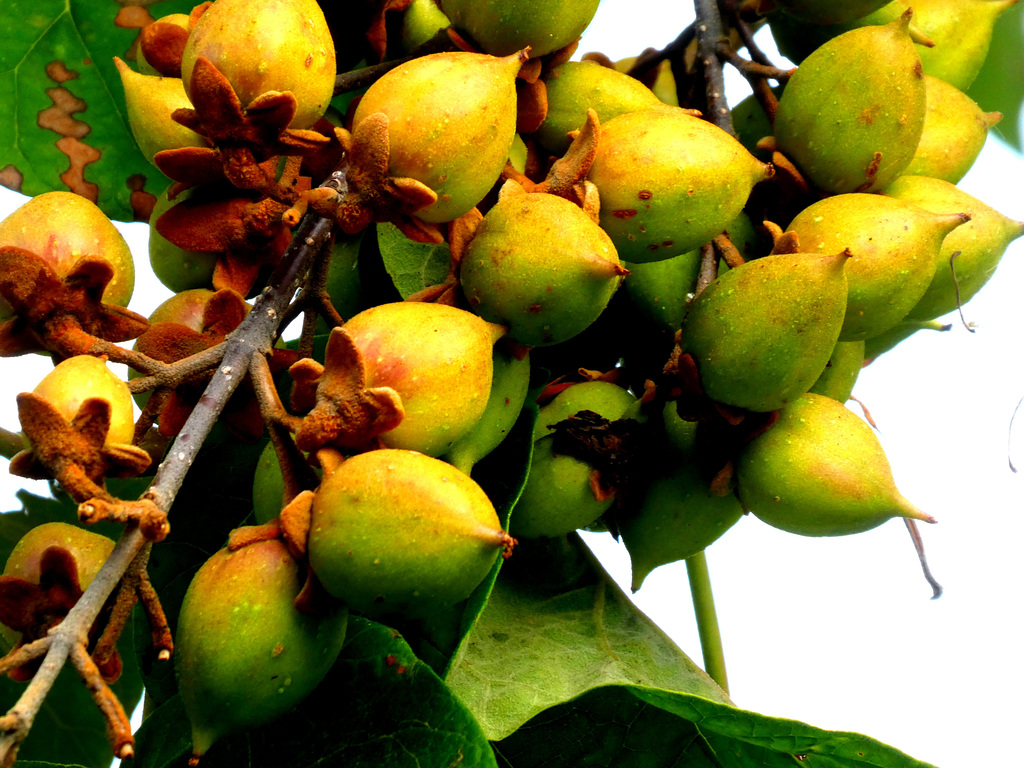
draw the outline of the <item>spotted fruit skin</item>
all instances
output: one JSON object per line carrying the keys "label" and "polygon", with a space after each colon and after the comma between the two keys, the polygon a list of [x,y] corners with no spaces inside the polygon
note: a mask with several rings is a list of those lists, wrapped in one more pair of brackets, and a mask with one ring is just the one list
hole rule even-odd
{"label": "spotted fruit skin", "polygon": [[772,176],[772,168],[756,160],[735,138],[705,120],[693,116],[684,110],[667,106],[623,114],[603,124],[599,148],[588,177],[597,187],[600,194],[600,226],[609,234],[622,261],[638,263],[665,259],[699,247],[726,229],[741,211],[755,183]]}
{"label": "spotted fruit skin", "polygon": [[85,400],[95,398],[106,400],[111,405],[110,426],[104,444],[131,444],[134,436],[133,402],[127,385],[111,371],[103,360],[87,355],[80,355],[66,359],[59,364],[38,383],[33,392],[46,400],[57,409],[66,420],[71,421]]}
{"label": "spotted fruit skin", "polygon": [[866,192],[881,189],[901,174],[914,155],[923,127],[925,111],[925,89],[920,60],[908,32],[909,12],[890,24],[857,28],[831,39],[807,57],[791,78],[780,99],[775,122],[775,136],[780,150],[819,188],[829,193]]}
{"label": "spotted fruit skin", "polygon": [[530,45],[531,57],[535,58],[562,48],[578,38],[592,20],[597,9],[599,0],[492,0],[486,3],[475,0],[442,0],[441,7],[456,29],[465,32],[488,53],[500,56],[510,54]]}
{"label": "spotted fruit skin", "polygon": [[471,307],[486,320],[506,326],[510,337],[524,346],[546,346],[566,341],[589,327],[604,310],[625,274],[611,239],[578,206],[552,194],[528,193],[509,195],[500,200],[484,217],[462,261],[459,281]]}
{"label": "spotted fruit skin", "polygon": [[305,573],[280,540],[269,540],[247,545],[233,552],[222,548],[198,570],[187,591],[178,618],[174,655],[179,691],[192,728],[193,756],[202,756],[220,737],[266,724],[297,706],[317,685],[336,660],[344,641],[348,612],[338,605],[315,616],[300,613],[293,604],[304,583]]}
{"label": "spotted fruit skin", "polygon": [[807,536],[834,536],[858,533],[871,529],[896,516],[934,522],[932,518],[914,506],[896,490],[889,463],[873,430],[852,412],[832,398],[810,393],[804,395],[782,410],[778,421],[744,448],[736,465],[737,494],[744,508],[775,528]]}
{"label": "spotted fruit skin", "polygon": [[382,448],[349,458],[324,478],[314,498],[308,547],[311,566],[326,589],[354,610],[370,617],[392,616],[423,617],[466,598],[492,568],[507,539],[490,499],[469,476],[445,462],[411,451]]}
{"label": "spotted fruit skin", "polygon": [[516,54],[500,58],[482,54],[457,52],[433,54],[417,58],[393,69],[373,84],[359,102],[353,120],[355,127],[371,114],[382,113],[388,116],[390,142],[389,171],[392,176],[414,178],[430,188],[439,196],[435,203],[416,212],[416,216],[428,222],[445,222],[457,218],[476,206],[493,186],[505,164],[515,135],[516,107],[515,79],[523,60]]}
{"label": "spotted fruit skin", "polygon": [[[80,259],[88,257],[105,261],[113,267],[114,275],[103,292],[103,302],[119,306],[127,306],[134,288],[134,264],[129,247],[117,229],[96,205],[82,196],[69,192],[53,191],[36,196],[17,209],[0,223],[0,245],[21,248],[43,258],[59,276],[67,276]],[[0,296],[0,321],[11,317],[10,305]]]}
{"label": "spotted fruit skin", "polygon": [[244,107],[263,93],[274,91],[291,91],[297,100],[297,111],[290,125],[294,128],[308,128],[324,114],[332,97],[336,71],[335,51],[332,38],[322,11],[315,0],[216,0],[200,18],[190,33],[183,55],[182,76],[186,91],[191,94],[191,78],[197,57],[206,57],[228,79]]}
{"label": "spotted fruit skin", "polygon": [[364,358],[368,387],[391,387],[400,395],[406,415],[399,426],[380,437],[387,447],[415,450],[433,456],[441,455],[473,428],[483,413],[489,397],[493,375],[492,346],[504,332],[504,328],[486,322],[470,312],[445,305],[416,302],[398,302],[370,308],[350,319],[344,326]]}

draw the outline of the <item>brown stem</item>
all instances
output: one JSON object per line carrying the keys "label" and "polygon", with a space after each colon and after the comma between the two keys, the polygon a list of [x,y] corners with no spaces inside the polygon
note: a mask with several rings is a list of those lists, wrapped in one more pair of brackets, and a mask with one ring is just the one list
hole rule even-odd
{"label": "brown stem", "polygon": [[698,56],[704,72],[708,109],[707,119],[731,135],[735,135],[729,108],[726,101],[724,78],[720,62],[716,53],[719,43],[725,38],[717,0],[693,0],[697,19],[696,28],[698,47]]}
{"label": "brown stem", "polygon": [[[314,254],[320,250],[331,234],[332,222],[311,212],[301,221],[281,262],[271,278],[269,287],[258,297],[252,310],[228,339],[219,375],[215,375],[175,441],[144,497],[165,513],[169,510],[189,468],[227,401],[245,374],[251,356],[269,351],[283,315]],[[12,765],[19,749],[62,668],[69,658],[76,658],[85,653],[80,644],[110,595],[147,542],[137,524],[128,524],[109,557],[81,598],[49,637],[51,644],[39,669],[18,700],[0,721],[0,765]],[[344,171],[338,170],[323,185],[343,192],[348,188]]]}
{"label": "brown stem", "polygon": [[697,284],[695,290],[695,296],[699,296],[703,291],[717,276],[718,265],[716,252],[711,242],[701,246],[701,261]]}
{"label": "brown stem", "polygon": [[637,79],[641,79],[662,62],[675,57],[682,53],[694,41],[696,30],[695,25],[691,24],[684,29],[677,38],[661,50],[649,49],[640,54],[626,74]]}
{"label": "brown stem", "polygon": [[216,366],[225,355],[226,347],[226,342],[222,342],[210,348],[172,363],[159,363],[161,369],[146,376],[130,380],[128,384],[129,390],[133,393],[145,392],[161,386],[173,389],[187,379]]}
{"label": "brown stem", "polygon": [[336,78],[334,89],[335,95],[359,89],[368,86],[393,69],[407,62],[425,55],[442,52],[459,50],[458,46],[453,42],[448,33],[448,27],[439,31],[430,39],[415,48],[409,56],[340,74]]}
{"label": "brown stem", "polygon": [[770,78],[781,82],[788,81],[795,69],[785,70],[751,61],[739,55],[726,41],[721,41],[716,48],[717,55],[738,69],[746,78]]}
{"label": "brown stem", "polygon": [[104,716],[107,726],[107,734],[115,757],[122,759],[134,756],[134,741],[129,720],[119,700],[103,679],[99,669],[86,650],[84,643],[74,643],[67,653],[72,663],[85,683],[98,707]]}

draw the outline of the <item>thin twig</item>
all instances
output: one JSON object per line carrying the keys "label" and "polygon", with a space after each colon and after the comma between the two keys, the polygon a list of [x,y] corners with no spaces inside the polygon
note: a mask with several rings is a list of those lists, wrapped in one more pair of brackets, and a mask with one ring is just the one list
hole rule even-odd
{"label": "thin twig", "polygon": [[725,95],[724,75],[716,52],[719,44],[725,38],[717,0],[693,0],[697,19],[696,26],[699,59],[704,71],[708,109],[707,119],[731,135],[735,134]]}
{"label": "thin twig", "polygon": [[716,51],[720,59],[723,59],[740,71],[745,77],[768,78],[783,82],[788,80],[796,70],[794,69],[785,70],[751,61],[739,55],[725,40],[718,44]]}
{"label": "thin twig", "polygon": [[701,261],[697,284],[695,290],[695,296],[699,296],[708,285],[717,277],[718,265],[717,255],[711,242],[701,246]]}
{"label": "thin twig", "polygon": [[431,38],[414,49],[410,55],[403,58],[393,60],[340,74],[336,78],[334,89],[335,95],[352,91],[368,86],[393,69],[407,62],[425,55],[436,53],[458,50],[458,46],[454,43],[448,33],[448,27],[439,31]]}
{"label": "thin twig", "polygon": [[675,57],[683,52],[695,39],[695,25],[691,24],[684,29],[677,38],[661,50],[649,49],[640,54],[626,74],[637,79],[641,79],[663,61]]}

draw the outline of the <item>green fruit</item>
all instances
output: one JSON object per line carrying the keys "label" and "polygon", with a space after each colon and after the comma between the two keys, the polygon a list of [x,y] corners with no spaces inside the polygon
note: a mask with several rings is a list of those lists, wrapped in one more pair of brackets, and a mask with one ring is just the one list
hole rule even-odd
{"label": "green fruit", "polygon": [[203,755],[215,741],[226,735],[265,725],[294,708],[317,686],[339,655],[344,640],[348,612],[340,607],[325,608],[317,615],[302,614],[293,604],[305,582],[305,569],[292,556],[282,541],[270,540],[253,543],[231,552],[225,548],[214,554],[195,575],[184,598],[178,618],[174,658],[182,702],[192,726],[193,759]]}
{"label": "green fruit", "polygon": [[[770,151],[758,148],[757,143],[763,138],[772,136],[774,132],[772,124],[758,100],[751,94],[732,107],[731,115],[737,138],[744,147],[757,159],[767,163],[771,160],[772,155]],[[781,93],[781,89],[776,88],[776,97]]]}
{"label": "green fruit", "polygon": [[831,25],[849,22],[874,12],[887,4],[890,0],[843,0],[839,2],[832,0],[774,0],[778,5],[791,15],[804,21],[816,24],[827,24]]}
{"label": "green fruit", "polygon": [[333,95],[336,70],[334,44],[323,13],[315,0],[217,0],[201,16],[191,31],[183,53],[182,74],[186,92],[190,93],[192,73],[198,57],[205,57],[227,78],[244,108],[264,92],[290,91],[296,99],[297,109],[289,127],[300,129],[310,127],[324,114]]}
{"label": "green fruit", "polygon": [[965,92],[974,81],[987,56],[995,24],[1001,14],[1016,4],[1017,0],[913,0],[915,24],[935,42],[933,48],[918,48],[924,72],[947,82]]}
{"label": "green fruit", "polygon": [[456,29],[465,33],[486,52],[498,56],[508,55],[529,46],[531,57],[536,58],[560,49],[577,39],[589,24],[597,10],[599,0],[490,0],[484,3],[477,0],[440,0],[441,7]]}
{"label": "green fruit", "polygon": [[390,142],[389,173],[396,177],[410,177],[423,183],[437,193],[438,201],[416,212],[416,216],[428,222],[446,222],[459,217],[476,206],[493,186],[505,164],[515,134],[516,112],[515,79],[524,58],[517,54],[500,58],[474,53],[456,52],[434,54],[417,58],[393,69],[374,83],[359,102],[353,120],[355,126],[371,114],[382,113],[388,116]]}
{"label": "green fruit", "polygon": [[788,82],[779,103],[775,124],[775,135],[780,151],[796,163],[812,183],[828,193],[873,191],[881,188],[900,175],[913,156],[921,135],[925,110],[925,95],[920,62],[908,32],[909,13],[889,25],[858,28],[830,40],[808,56]]}
{"label": "green fruit", "polygon": [[[107,262],[113,268],[113,277],[103,292],[102,302],[125,307],[131,298],[134,285],[134,265],[130,249],[119,231],[95,204],[81,196],[70,192],[55,191],[41,194],[27,201],[0,223],[0,246],[12,246],[31,252],[46,261],[59,277],[66,277],[83,257]],[[11,318],[12,312],[9,304],[0,296],[0,321]]]}
{"label": "green fruit", "polygon": [[812,253],[826,254],[848,249],[852,254],[845,268],[849,289],[847,308],[840,339],[847,341],[874,337],[892,327],[911,311],[932,280],[939,251],[945,237],[969,218],[958,209],[948,209],[939,214],[883,195],[852,193],[829,197],[808,207],[793,219],[786,231],[799,236],[800,250]]}
{"label": "green fruit", "polygon": [[847,283],[843,269],[849,254],[843,253],[834,255],[800,254],[767,256],[744,264],[719,276],[691,304],[682,326],[683,350],[692,354],[698,366],[701,382],[707,395],[718,402],[755,411],[770,411],[784,406],[807,391],[823,371],[837,341],[846,309]]}
{"label": "green fruit", "polygon": [[473,310],[486,320],[507,326],[510,338],[526,346],[541,346],[561,343],[584,331],[602,313],[627,271],[621,266],[610,238],[575,204],[550,193],[507,194],[488,212],[479,226],[461,262],[460,280],[464,294]]}
{"label": "green fruit", "polygon": [[[332,303],[343,319],[353,316],[366,307],[359,267],[359,253],[362,240],[361,236],[351,237],[338,236],[332,246],[328,273],[326,277],[325,288]],[[321,322],[322,332],[329,332],[327,326]]]}
{"label": "green fruit", "polygon": [[944,81],[925,74],[927,112],[920,142],[910,163],[904,171],[904,175],[917,175],[943,179],[956,185],[971,167],[984,145],[988,132],[1003,116],[999,112],[984,113],[970,97]]}
{"label": "green fruit", "polygon": [[401,36],[403,49],[408,52],[428,41],[439,31],[450,26],[450,21],[434,0],[413,0],[403,13]]}
{"label": "green fruit", "polygon": [[[1008,245],[1024,233],[1024,223],[1012,220],[946,181],[919,176],[903,176],[885,190],[886,194],[933,212],[963,211],[971,216],[971,220],[951,233],[943,242],[935,275],[923,296],[907,315],[907,320],[929,320],[955,310],[958,294],[961,306],[975,295],[994,273]],[[953,262],[956,272],[956,283],[950,268],[950,258],[958,252]]]}
{"label": "green fruit", "polygon": [[202,136],[170,118],[175,109],[192,108],[184,89],[182,79],[138,74],[119,58],[115,56],[114,61],[120,75],[124,89],[130,129],[142,153],[151,164],[157,152],[188,147],[207,147],[206,143]]}
{"label": "green fruit", "polygon": [[695,289],[700,267],[701,255],[699,249],[670,258],[654,262],[626,265],[630,272],[623,285],[623,290],[628,298],[631,314],[643,324],[665,332],[673,333],[679,328]]}
{"label": "green fruit", "polygon": [[308,548],[311,566],[327,590],[357,611],[371,617],[391,616],[424,617],[466,598],[485,577],[509,541],[486,494],[472,479],[451,465],[412,451],[382,449],[353,456],[325,477],[314,499]]}
{"label": "green fruit", "polygon": [[639,80],[595,62],[565,62],[544,74],[548,105],[546,118],[533,137],[552,155],[563,156],[572,141],[567,134],[571,131],[580,130],[586,121],[587,109],[594,109],[603,125],[620,114],[662,105],[657,96]]}
{"label": "green fruit", "polygon": [[[218,255],[212,252],[187,251],[175,245],[162,236],[155,226],[150,226],[148,246],[150,263],[156,277],[168,288],[176,293],[191,289],[208,288],[212,285],[212,278]],[[176,205],[188,199],[192,195],[192,190],[187,190],[180,194],[172,202],[168,197],[168,189],[158,196],[149,220],[155,224],[162,215]]]}
{"label": "green fruit", "polygon": [[676,443],[684,449],[676,448],[672,455],[673,467],[657,475],[646,488],[636,511],[622,516],[617,520],[619,532],[630,556],[632,571],[632,592],[638,591],[649,573],[661,565],[685,559],[702,551],[715,541],[742,517],[743,509],[734,495],[719,496],[712,493],[707,480],[697,470],[695,450],[696,423],[683,422],[675,416],[675,405],[670,403],[666,408],[680,425],[676,430]]}
{"label": "green fruit", "polygon": [[829,397],[843,404],[849,399],[865,359],[865,341],[857,341],[842,341],[838,342],[824,370],[809,392]]}
{"label": "green fruit", "polygon": [[501,444],[517,420],[524,404],[529,387],[530,371],[529,355],[525,355],[520,358],[506,350],[502,345],[496,345],[493,350],[493,374],[490,395],[484,412],[472,430],[454,444],[446,455],[446,460],[467,474],[471,472],[473,466]]}
{"label": "green fruit", "polygon": [[66,359],[59,364],[38,383],[32,393],[45,399],[70,423],[85,400],[96,398],[104,400],[110,405],[110,423],[104,445],[129,444],[133,443],[134,429],[133,402],[127,385],[108,368],[105,361],[85,354]]}
{"label": "green fruit", "polygon": [[888,331],[878,336],[865,341],[864,359],[867,363],[872,361],[880,355],[890,350],[919,330],[949,331],[951,326],[935,320],[922,321],[916,320],[905,320],[898,324]]}
{"label": "green fruit", "polygon": [[261,453],[256,466],[252,489],[254,517],[257,524],[265,524],[278,517],[283,507],[284,483],[281,469],[273,443],[268,443]]}
{"label": "green fruit", "polygon": [[399,426],[381,436],[382,442],[389,447],[414,450],[434,456],[443,454],[472,429],[485,411],[491,389],[493,344],[504,332],[503,328],[484,321],[470,312],[445,305],[416,302],[399,302],[375,306],[353,317],[343,326],[364,358],[367,387],[391,387],[400,395],[406,415]]}
{"label": "green fruit", "polygon": [[637,400],[627,391],[609,382],[586,382],[569,387],[541,409],[535,426],[533,453],[527,482],[514,508],[509,531],[516,537],[531,538],[560,536],[593,523],[612,505],[614,497],[597,499],[591,485],[592,465],[570,455],[554,453],[553,425],[583,410],[591,411],[609,420],[617,420]]}
{"label": "green fruit", "polygon": [[832,398],[814,394],[806,394],[781,411],[778,422],[746,446],[736,464],[737,493],[743,507],[770,525],[794,533],[810,536],[833,536],[857,533],[871,529],[896,516],[931,522],[932,518],[915,507],[896,490],[888,461],[874,432],[865,422]]}
{"label": "green fruit", "polygon": [[678,108],[662,107],[620,115],[603,125],[598,152],[587,178],[598,187],[601,202],[600,224],[613,240],[621,260],[639,263],[664,259],[699,247],[726,229],[741,211],[754,184],[771,176],[772,168],[756,160],[734,138],[717,127]]}

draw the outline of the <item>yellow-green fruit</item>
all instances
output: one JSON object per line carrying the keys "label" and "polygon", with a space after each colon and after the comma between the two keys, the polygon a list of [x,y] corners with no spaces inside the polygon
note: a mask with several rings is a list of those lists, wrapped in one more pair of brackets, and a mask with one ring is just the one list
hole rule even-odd
{"label": "yellow-green fruit", "polygon": [[487,53],[503,56],[530,46],[530,55],[535,58],[562,48],[577,39],[589,24],[597,10],[599,0],[489,0],[485,3],[478,0],[441,0],[440,5],[456,29],[467,34]]}
{"label": "yellow-green fruit", "polygon": [[575,457],[554,451],[555,436],[551,426],[583,410],[591,411],[609,420],[617,420],[636,400],[627,390],[607,382],[586,382],[569,387],[541,409],[535,426],[533,453],[527,482],[512,514],[509,531],[516,537],[531,538],[560,536],[595,522],[613,503],[615,497],[597,498],[591,485],[592,465]]}
{"label": "yellow-green fruit", "polygon": [[457,218],[473,208],[493,186],[505,164],[515,134],[516,112],[515,79],[524,58],[517,54],[499,58],[482,54],[457,52],[433,54],[414,59],[390,71],[372,85],[360,101],[353,119],[357,127],[364,118],[378,112],[388,116],[390,141],[389,172],[394,177],[410,177],[423,183],[438,194],[437,202],[416,212],[416,216],[428,222],[444,222]]}
{"label": "yellow-green fruit", "polygon": [[348,612],[339,606],[323,607],[317,615],[302,614],[293,604],[305,582],[305,568],[291,556],[282,540],[260,541],[233,551],[224,548],[213,555],[196,574],[187,591],[179,613],[175,641],[175,665],[182,702],[192,726],[193,758],[203,755],[217,739],[230,734],[265,725],[294,708],[317,686],[339,655],[344,640]]}
{"label": "yellow-green fruit", "polygon": [[661,107],[623,114],[603,124],[600,145],[588,178],[598,187],[601,202],[600,223],[614,243],[621,260],[638,263],[664,259],[697,248],[725,230],[743,208],[754,184],[771,176],[773,169],[752,157],[735,138],[710,123],[677,108]]}
{"label": "yellow-green fruit", "polygon": [[[955,230],[943,241],[935,274],[924,295],[907,315],[907,320],[929,320],[956,310],[958,295],[961,305],[975,295],[994,273],[1008,245],[1024,233],[1024,222],[1014,221],[946,181],[920,176],[905,176],[898,179],[885,190],[886,194],[933,212],[956,210],[963,211],[972,217],[970,221]],[[956,272],[956,282],[950,267],[950,259],[958,252],[953,262]]]}
{"label": "yellow-green fruit", "polygon": [[679,328],[695,289],[700,267],[701,255],[698,249],[659,261],[626,265],[630,272],[623,284],[623,290],[628,298],[631,316],[647,326],[651,326],[663,332],[673,333]]}
{"label": "yellow-green fruit", "polygon": [[781,408],[807,391],[820,376],[837,342],[846,309],[847,281],[843,270],[849,254],[804,254],[766,256],[746,263],[719,276],[693,301],[682,325],[683,350],[695,358],[706,395],[719,402],[756,411],[768,411]]}
{"label": "yellow-green fruit", "polygon": [[314,498],[308,547],[310,564],[326,589],[358,612],[373,617],[388,616],[423,617],[465,599],[485,577],[509,541],[486,494],[471,478],[449,464],[411,451],[382,449],[353,456],[325,477]]}
{"label": "yellow-green fruit", "polygon": [[997,112],[984,113],[971,98],[955,87],[935,77],[925,75],[927,113],[919,145],[910,163],[904,171],[904,175],[916,175],[940,178],[956,185],[971,167],[984,145],[988,132],[1003,116]]}
{"label": "yellow-green fruit", "polygon": [[[757,159],[767,162],[771,159],[771,151],[757,148],[757,143],[763,138],[773,136],[772,124],[755,96],[751,95],[738,102],[732,109],[732,119],[737,138],[744,147]],[[776,89],[779,93],[781,93],[781,89]]]}
{"label": "yellow-green fruit", "polygon": [[119,58],[114,57],[124,90],[130,127],[141,152],[151,164],[157,152],[188,147],[205,147],[206,143],[202,136],[171,119],[171,114],[178,108],[192,108],[181,79],[177,78],[144,75],[134,71]]}
{"label": "yellow-green fruit", "polygon": [[[113,269],[113,277],[104,290],[102,302],[125,307],[131,298],[134,285],[134,265],[130,249],[121,234],[96,204],[79,195],[69,192],[55,191],[41,194],[29,200],[0,222],[0,246],[12,246],[26,250],[42,258],[61,277],[67,276],[82,258],[91,258],[107,262]],[[0,321],[10,318],[12,311],[8,303],[0,296]]]}
{"label": "yellow-green fruit", "polygon": [[548,104],[547,114],[543,123],[533,136],[552,155],[563,156],[571,142],[567,132],[580,130],[586,121],[587,109],[594,109],[601,123],[606,123],[620,114],[661,105],[657,96],[640,81],[621,72],[591,61],[565,63],[544,74]]}
{"label": "yellow-green fruit", "polygon": [[[179,27],[187,32],[189,29],[189,14],[179,13],[164,15],[154,21],[171,24]],[[141,46],[139,46],[136,55],[136,61],[140,74],[148,76],[160,76],[160,73],[146,60]]]}
{"label": "yellow-green fruit", "polygon": [[111,408],[109,429],[104,444],[131,444],[134,436],[134,421],[132,399],[126,384],[111,371],[103,360],[87,355],[78,355],[62,361],[37,384],[33,393],[47,400],[69,422],[74,418],[83,402],[94,397],[107,401]]}
{"label": "yellow-green fruit", "polygon": [[982,66],[988,53],[995,24],[1001,14],[1016,4],[1017,0],[912,0],[915,24],[935,42],[933,48],[917,47],[925,73],[943,80],[965,92],[974,81]]}
{"label": "yellow-green fruit", "polygon": [[396,302],[367,309],[349,320],[344,327],[363,356],[368,387],[391,387],[400,395],[406,415],[399,426],[380,437],[387,447],[414,450],[433,456],[441,455],[473,428],[485,410],[491,389],[493,344],[504,332],[504,328],[486,322],[470,312],[445,305],[417,302]]}
{"label": "yellow-green fruit", "polygon": [[878,356],[892,349],[918,331],[923,330],[928,330],[944,332],[951,330],[951,325],[942,323],[933,319],[928,321],[916,320],[906,320],[901,322],[888,331],[876,337],[865,340],[864,360],[869,363]]}
{"label": "yellow-green fruit", "polygon": [[483,458],[500,445],[514,425],[524,405],[529,386],[530,370],[529,354],[518,357],[499,344],[493,348],[493,374],[490,395],[484,412],[474,427],[469,432],[453,445],[446,455],[445,459],[468,475],[477,461]]}
{"label": "yellow-green fruit", "polygon": [[401,36],[403,49],[408,52],[431,39],[437,32],[450,26],[450,21],[434,0],[413,0],[403,13]]}
{"label": "yellow-green fruit", "polygon": [[794,533],[810,536],[832,536],[858,533],[875,527],[895,516],[934,522],[932,518],[911,504],[896,489],[888,461],[874,432],[867,424],[837,401],[821,395],[806,394],[781,411],[779,421],[750,443],[741,453],[736,467],[737,493],[744,508],[772,526]]}
{"label": "yellow-green fruit", "polygon": [[788,82],[779,103],[775,124],[775,135],[780,151],[797,164],[814,185],[829,193],[873,191],[886,185],[900,174],[913,157],[921,135],[925,111],[925,93],[920,61],[907,29],[910,19],[909,13],[889,25],[857,28],[832,39],[808,56]]}
{"label": "yellow-green fruit", "polygon": [[707,479],[703,478],[697,468],[695,449],[696,423],[684,422],[676,417],[674,403],[666,406],[666,420],[673,417],[676,422],[674,440],[675,449],[671,452],[673,467],[658,474],[647,487],[635,512],[621,516],[617,521],[619,532],[630,556],[632,571],[632,591],[637,591],[651,571],[662,565],[691,557],[714,542],[742,517],[743,508],[732,493],[720,497],[712,493]]}
{"label": "yellow-green fruit", "polygon": [[186,91],[190,93],[192,73],[198,57],[205,57],[227,78],[244,108],[261,94],[273,91],[289,91],[296,97],[297,111],[289,126],[296,128],[309,128],[324,114],[332,97],[336,73],[335,52],[332,38],[323,14],[316,0],[216,0],[201,16],[190,34],[183,53],[182,76]]}
{"label": "yellow-green fruit", "polygon": [[865,359],[865,341],[842,341],[838,342],[824,370],[809,392],[830,397],[843,404],[849,399]]}
{"label": "yellow-green fruit", "polygon": [[907,315],[925,292],[935,273],[936,260],[945,236],[968,220],[966,213],[952,209],[937,213],[883,195],[851,193],[828,197],[808,207],[794,218],[786,231],[799,236],[800,250],[811,253],[826,254],[848,249],[852,253],[845,270],[849,288],[847,308],[840,339],[847,341],[874,337],[892,327]]}
{"label": "yellow-green fruit", "polygon": [[191,289],[208,288],[212,285],[212,277],[218,254],[211,252],[188,251],[175,245],[162,236],[158,231],[155,224],[164,213],[191,196],[192,190],[185,190],[172,201],[168,197],[168,189],[158,196],[149,220],[154,224],[150,227],[148,246],[150,263],[155,275],[166,287],[177,293]]}
{"label": "yellow-green fruit", "polygon": [[575,204],[551,194],[527,193],[506,195],[489,211],[480,224],[461,262],[460,280],[463,291],[472,309],[486,320],[506,326],[510,338],[526,346],[543,346],[561,343],[584,331],[604,310],[626,272],[620,264],[612,239]]}
{"label": "yellow-green fruit", "polygon": [[890,0],[843,0],[839,2],[832,0],[776,0],[777,4],[787,12],[795,17],[805,21],[817,24],[839,24],[852,21],[869,14],[887,4]]}

